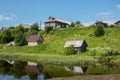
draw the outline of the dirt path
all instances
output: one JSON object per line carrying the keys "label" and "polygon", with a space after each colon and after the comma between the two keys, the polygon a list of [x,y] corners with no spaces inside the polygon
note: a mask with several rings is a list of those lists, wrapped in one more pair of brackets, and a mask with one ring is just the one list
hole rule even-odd
{"label": "dirt path", "polygon": [[120,80],[120,74],[116,74],[114,75],[92,75],[80,76],[68,77],[60,78],[48,79],[49,80]]}

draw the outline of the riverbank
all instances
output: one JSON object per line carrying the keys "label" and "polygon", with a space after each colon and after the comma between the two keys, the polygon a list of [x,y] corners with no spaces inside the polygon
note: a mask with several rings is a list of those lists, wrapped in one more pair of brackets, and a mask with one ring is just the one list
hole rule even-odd
{"label": "riverbank", "polygon": [[58,78],[46,79],[49,80],[120,80],[120,74],[113,74],[109,75],[90,75],[80,76],[66,77],[62,78]]}
{"label": "riverbank", "polygon": [[45,64],[49,64],[64,65],[78,65],[86,63],[87,65],[88,61],[90,64],[92,61],[92,63],[96,61],[92,56],[88,56],[80,54],[79,56],[79,54],[75,55],[68,56],[64,55],[52,54],[44,54],[30,53],[12,53],[0,52],[0,59],[3,60],[9,59],[10,60],[18,60],[29,61],[33,61]]}

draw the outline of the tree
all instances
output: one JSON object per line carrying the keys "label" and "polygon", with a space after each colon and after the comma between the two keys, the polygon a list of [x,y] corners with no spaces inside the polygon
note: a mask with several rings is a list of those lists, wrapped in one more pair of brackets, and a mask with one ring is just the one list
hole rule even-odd
{"label": "tree", "polygon": [[76,54],[76,50],[75,52],[74,47],[73,45],[70,46],[65,48],[65,54],[68,55]]}
{"label": "tree", "polygon": [[15,38],[15,45],[20,46],[26,45],[27,42],[25,37],[23,33],[22,34],[21,32],[17,34]]}
{"label": "tree", "polygon": [[18,25],[20,26],[16,26],[15,31],[16,34],[21,32],[24,33],[24,27],[23,29],[22,25]]}
{"label": "tree", "polygon": [[103,26],[100,25],[96,26],[96,28],[94,34],[97,38],[98,37],[103,36],[105,32]]}
{"label": "tree", "polygon": [[53,27],[49,26],[46,26],[45,29],[46,33],[49,33],[52,29],[53,31]]}
{"label": "tree", "polygon": [[39,27],[38,23],[33,23],[35,24],[31,25],[31,27],[28,33],[30,35],[34,35],[38,33],[39,31]]}
{"label": "tree", "polygon": [[75,27],[79,27],[84,26],[79,22],[81,21],[76,21],[75,23]]}
{"label": "tree", "polygon": [[68,26],[71,27],[75,27],[75,24],[73,22]]}
{"label": "tree", "polygon": [[113,28],[117,27],[115,26],[117,25],[112,24],[108,27]]}
{"label": "tree", "polygon": [[8,29],[4,30],[3,30],[1,34],[1,41],[0,42],[3,43],[7,43],[13,40],[13,38],[10,30]]}

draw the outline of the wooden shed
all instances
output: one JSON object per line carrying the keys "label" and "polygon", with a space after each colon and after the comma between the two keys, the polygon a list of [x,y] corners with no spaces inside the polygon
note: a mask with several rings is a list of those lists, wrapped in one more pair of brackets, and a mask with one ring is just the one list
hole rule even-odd
{"label": "wooden shed", "polygon": [[75,51],[80,52],[85,52],[88,46],[85,40],[69,40],[71,41],[66,41],[65,46],[64,44],[64,48],[68,47],[72,45],[74,46]]}
{"label": "wooden shed", "polygon": [[32,35],[28,38],[27,42],[28,40],[28,46],[35,46],[43,42],[43,37],[39,35]]}

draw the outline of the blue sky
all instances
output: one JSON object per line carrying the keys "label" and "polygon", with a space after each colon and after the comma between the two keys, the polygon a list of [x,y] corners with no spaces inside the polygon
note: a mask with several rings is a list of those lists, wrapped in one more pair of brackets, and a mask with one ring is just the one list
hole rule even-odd
{"label": "blue sky", "polygon": [[114,23],[116,21],[120,20],[120,0],[0,0],[0,27],[5,26],[14,26],[18,25],[22,23],[27,24],[32,24],[36,22],[42,22],[42,25],[44,25],[44,22],[47,21],[49,16],[53,16],[59,18],[70,21],[70,22],[74,22],[79,20],[82,24],[87,25],[91,24],[98,20],[110,23]]}

